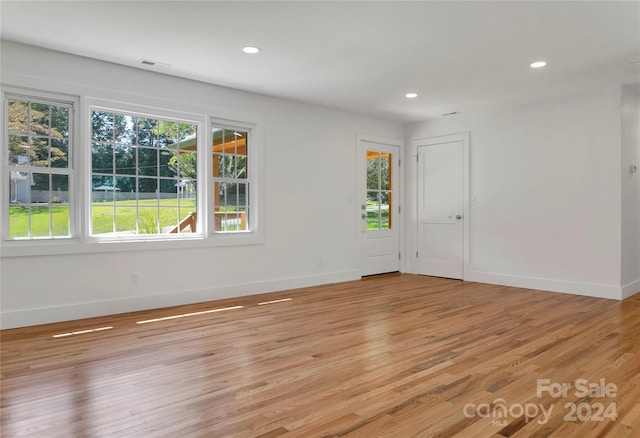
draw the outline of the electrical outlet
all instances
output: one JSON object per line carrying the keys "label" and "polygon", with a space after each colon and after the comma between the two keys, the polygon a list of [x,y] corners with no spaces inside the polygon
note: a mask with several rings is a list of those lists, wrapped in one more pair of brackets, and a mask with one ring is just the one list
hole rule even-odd
{"label": "electrical outlet", "polygon": [[139,286],[140,284],[140,275],[137,273],[131,273],[131,285],[134,286]]}
{"label": "electrical outlet", "polygon": [[323,258],[321,257],[317,257],[317,265],[318,267],[322,267],[323,265]]}

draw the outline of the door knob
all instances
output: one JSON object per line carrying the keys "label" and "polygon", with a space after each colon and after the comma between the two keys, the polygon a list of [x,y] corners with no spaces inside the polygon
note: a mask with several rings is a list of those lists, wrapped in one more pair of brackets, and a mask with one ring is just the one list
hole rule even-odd
{"label": "door knob", "polygon": [[458,220],[462,219],[462,216],[460,215],[456,215],[456,219]]}

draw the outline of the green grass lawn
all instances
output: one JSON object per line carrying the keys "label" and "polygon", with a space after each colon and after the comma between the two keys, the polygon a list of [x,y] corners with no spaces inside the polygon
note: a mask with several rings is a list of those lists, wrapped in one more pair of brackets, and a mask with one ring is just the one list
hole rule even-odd
{"label": "green grass lawn", "polygon": [[[172,227],[176,225],[190,213],[196,210],[196,200],[191,198],[180,199],[180,206],[176,199],[161,199],[159,206],[157,200],[144,200],[138,201],[138,207],[140,220],[139,233],[144,234],[163,232],[168,227]],[[119,201],[114,204],[98,202],[92,204],[92,228],[93,234],[101,234],[113,232],[136,231],[136,201]],[[65,203],[49,207],[31,206],[31,237],[68,236],[69,208]],[[9,233],[11,238],[29,237],[29,213],[27,207],[19,206],[10,206],[9,217]]]}
{"label": "green grass lawn", "polygon": [[[68,224],[69,209],[68,205],[57,205],[51,208],[51,216],[49,213],[49,207],[32,207],[31,222],[31,237],[43,237],[50,236],[50,228],[53,231],[51,235],[56,236],[65,236],[69,235]],[[10,206],[9,211],[9,236],[12,238],[29,237],[29,216],[27,207],[17,206]]]}
{"label": "green grass lawn", "polygon": [[119,201],[114,204],[97,202],[92,204],[92,231],[94,235],[114,232],[136,231],[136,213],[138,209],[139,234],[149,234],[162,233],[166,228],[175,226],[191,212],[196,211],[196,200],[191,198],[181,199],[178,207],[176,199],[161,199],[158,210],[158,200],[140,200],[136,209],[136,201]]}

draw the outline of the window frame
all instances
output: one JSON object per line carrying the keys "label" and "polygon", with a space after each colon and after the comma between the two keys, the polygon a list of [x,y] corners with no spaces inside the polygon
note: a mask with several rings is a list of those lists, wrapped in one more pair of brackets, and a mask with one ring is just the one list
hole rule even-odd
{"label": "window frame", "polygon": [[[35,99],[43,99],[72,105],[73,113],[70,117],[70,136],[73,140],[73,153],[70,159],[73,164],[73,171],[70,177],[70,237],[6,240],[4,235],[8,225],[8,208],[0,213],[0,259],[14,257],[105,253],[259,245],[264,244],[265,217],[264,212],[265,165],[264,124],[264,118],[257,114],[211,106],[194,105],[149,97],[135,96],[115,100],[103,95],[91,96],[79,93],[55,93],[33,87],[25,88],[18,85],[2,84],[0,91],[2,102],[0,122],[0,132],[6,145],[8,138],[8,127],[4,120],[8,115],[4,95]],[[176,236],[161,235],[149,237],[149,235],[131,236],[127,239],[102,238],[89,235],[91,216],[91,110],[96,107],[121,113],[132,112],[154,117],[173,119],[179,114],[178,120],[198,121],[198,128],[204,135],[198,135],[197,153],[198,191],[197,195],[198,217],[198,235],[187,233]],[[213,158],[212,147],[213,141],[212,126],[241,129],[250,132],[248,155],[251,188],[249,201],[253,212],[249,220],[250,231],[217,233],[212,232],[214,223],[213,212]],[[0,177],[0,201],[8,206],[9,190],[4,177]],[[0,164],[3,174],[8,166],[8,146],[2,146],[2,154],[7,160],[7,164]]]}
{"label": "window frame", "polygon": [[[254,193],[255,184],[253,168],[254,138],[253,131],[256,127],[250,124],[236,123],[230,125],[228,121],[225,123],[220,123],[212,118],[209,133],[212,140],[207,144],[211,144],[211,149],[208,154],[211,156],[210,177],[210,188],[211,192],[209,213],[210,213],[209,227],[211,236],[234,235],[240,235],[249,234],[255,230],[257,223],[255,219],[254,206],[257,202],[257,198]],[[246,147],[246,167],[248,176],[244,178],[217,177],[213,176],[213,144],[213,128],[246,132],[247,136]],[[215,183],[224,183],[247,184],[248,194],[246,205],[248,211],[247,230],[221,231],[216,230],[215,223],[215,208],[218,206],[215,202]],[[223,152],[223,156],[228,155]]]}
{"label": "window frame", "polygon": [[[92,98],[87,98],[85,104],[86,109],[83,113],[83,122],[86,123],[85,130],[85,138],[84,181],[86,189],[83,198],[84,203],[83,210],[85,214],[84,227],[86,241],[99,243],[118,242],[173,241],[200,240],[206,238],[208,225],[204,217],[207,195],[206,160],[201,159],[207,135],[207,119],[205,115],[170,109],[146,106],[135,104]],[[159,234],[115,235],[104,236],[92,234],[92,184],[91,117],[94,110],[123,114],[131,116],[187,123],[196,125],[198,132],[196,143],[196,153],[198,157],[196,167],[197,171],[196,214],[196,233]]]}
{"label": "window frame", "polygon": [[[263,225],[264,216],[263,211],[264,169],[262,131],[262,123],[253,117],[233,114],[233,118],[210,117],[209,122],[207,144],[207,165],[208,185],[210,193],[208,200],[208,218],[209,236],[214,246],[231,246],[249,244],[264,244]],[[248,204],[250,211],[248,222],[248,231],[215,231],[214,212],[215,205],[214,196],[216,178],[213,175],[213,127],[218,128],[240,130],[247,132],[247,167],[248,177],[245,182],[250,186]]]}
{"label": "window frame", "polygon": [[[3,246],[26,246],[59,244],[65,242],[78,242],[80,223],[79,216],[78,189],[76,184],[78,171],[78,157],[79,133],[77,116],[80,99],[76,96],[43,91],[3,86],[2,91],[1,129],[3,144],[2,149],[2,157],[0,185],[2,208],[0,215],[1,242]],[[67,167],[63,168],[54,167],[15,166],[9,164],[9,138],[8,107],[11,99],[53,105],[62,105],[69,108],[68,124]],[[68,229],[69,233],[65,236],[34,236],[13,238],[9,236],[10,230],[9,210],[11,206],[10,201],[10,176],[12,172],[18,172],[39,173],[53,175],[68,175],[68,194],[69,198]],[[52,203],[50,201],[47,206],[51,207]]]}

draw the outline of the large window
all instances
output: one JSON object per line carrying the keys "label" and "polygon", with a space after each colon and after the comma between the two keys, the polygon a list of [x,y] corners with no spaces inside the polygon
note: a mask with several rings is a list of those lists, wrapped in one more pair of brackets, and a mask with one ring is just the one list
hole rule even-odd
{"label": "large window", "polygon": [[250,231],[252,209],[250,199],[249,159],[248,158],[250,131],[246,129],[231,129],[213,126],[212,130],[213,144],[213,164],[212,169],[214,185],[214,232],[221,233]]}
{"label": "large window", "polygon": [[[33,94],[16,90],[3,90],[2,142],[0,238],[11,254],[80,252],[84,250],[62,244],[17,243],[23,241],[76,240],[90,250],[112,250],[102,242],[127,241],[126,247],[136,246],[133,242],[171,240],[169,246],[182,245],[175,240],[201,240],[197,245],[231,245],[261,242],[258,208],[259,151],[253,139],[261,136],[256,122],[231,119],[215,119],[208,115],[86,98],[86,112],[79,114],[75,111],[79,99],[38,92]],[[73,144],[74,134],[84,133],[82,147]],[[77,184],[77,173],[83,177],[82,184]]]}
{"label": "large window", "polygon": [[72,147],[72,125],[73,104],[69,102],[19,96],[6,95],[4,99],[6,135],[8,150],[4,164],[4,186],[8,188],[8,193],[3,194],[4,199],[8,199],[8,210],[3,211],[6,227],[4,237],[13,240],[47,238],[69,238],[72,234],[72,204],[73,169],[71,157]]}
{"label": "large window", "polygon": [[198,122],[93,108],[91,112],[91,235],[124,238],[131,236],[163,236],[168,238],[173,235],[198,233],[196,215],[197,205],[197,166],[196,149],[198,134]]}

